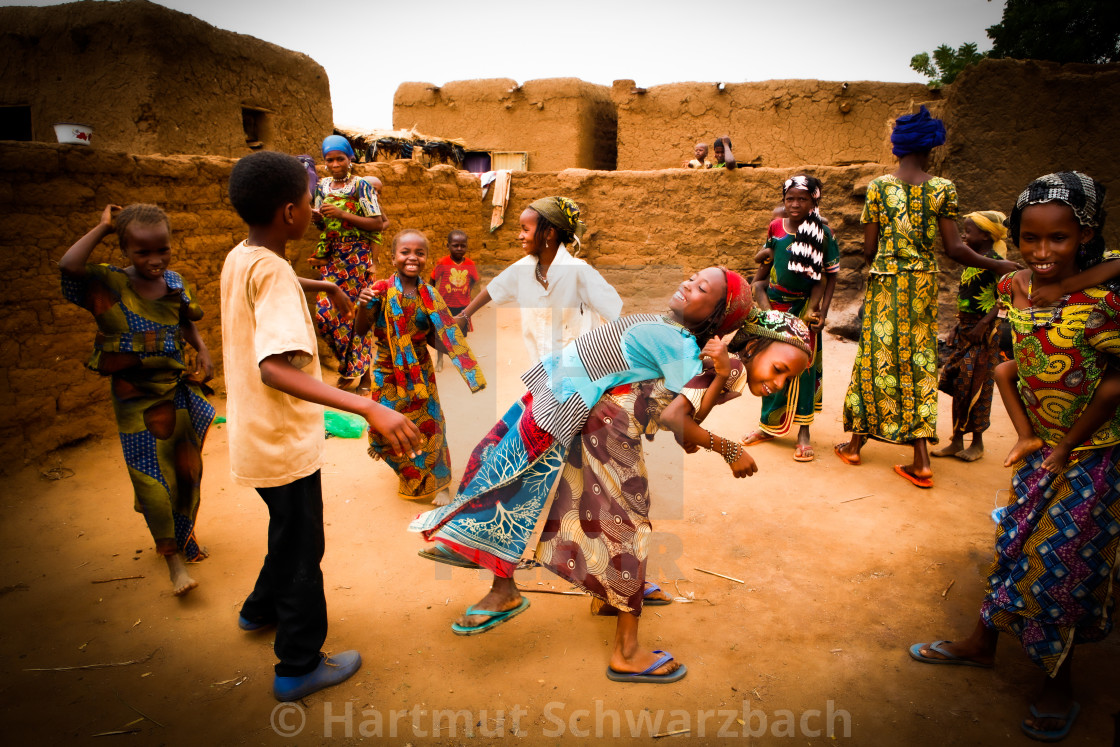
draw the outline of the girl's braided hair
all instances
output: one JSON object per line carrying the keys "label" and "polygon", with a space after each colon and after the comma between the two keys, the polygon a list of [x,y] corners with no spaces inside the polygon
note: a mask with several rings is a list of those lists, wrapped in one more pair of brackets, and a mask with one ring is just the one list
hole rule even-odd
{"label": "girl's braided hair", "polygon": [[126,243],[126,233],[131,225],[143,226],[150,226],[164,224],[170,235],[171,229],[169,219],[166,213],[157,205],[142,203],[134,203],[123,208],[115,217],[115,228],[121,249],[125,251]]}

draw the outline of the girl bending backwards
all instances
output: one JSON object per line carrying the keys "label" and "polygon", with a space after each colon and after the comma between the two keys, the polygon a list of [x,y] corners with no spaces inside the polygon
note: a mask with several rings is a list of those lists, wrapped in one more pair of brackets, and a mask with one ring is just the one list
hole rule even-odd
{"label": "girl bending backwards", "polygon": [[753,287],[756,302],[760,308],[784,311],[807,320],[815,340],[815,353],[810,367],[784,391],[767,393],[763,400],[759,429],[745,438],[744,445],[750,445],[786,435],[795,423],[800,426],[793,459],[804,462],[812,461],[815,455],[810,440],[810,426],[816,413],[822,410],[823,349],[822,334],[832,297],[839,265],[839,246],[818,211],[822,185],[818,178],[798,174],[785,182],[783,188],[784,218],[775,218],[770,224],[764,250],[759,255],[763,261],[756,273]]}
{"label": "girl bending backwards", "polygon": [[[616,637],[606,676],[616,681],[672,683],[687,672],[668,652],[643,650],[638,643],[638,623],[645,596],[646,540],[649,535],[649,492],[640,438],[661,428],[670,429],[687,450],[702,447],[721,454],[737,478],[755,473],[755,462],[740,444],[702,429],[691,416],[696,402],[702,417],[736,374],[718,337],[745,326],[748,335],[786,342],[761,349],[746,362],[744,376],[753,393],[780,387],[807,367],[810,347],[803,322],[780,312],[751,313],[748,287],[740,275],[712,266],[682,282],[665,315],[629,315],[579,337],[553,359],[545,358],[521,377],[529,390],[474,449],[453,504],[419,516],[409,528],[439,545],[427,557],[458,565],[479,564],[495,574],[491,590],[451,626],[456,635],[473,635],[495,628],[529,607],[514,583],[513,573],[525,553],[542,513],[546,516],[535,559],[617,611]],[[705,382],[690,383],[701,373],[700,349],[716,363]]]}
{"label": "girl bending backwards", "polygon": [[[174,594],[180,597],[199,585],[186,570],[186,562],[199,562],[208,555],[193,535],[200,498],[203,442],[215,414],[200,385],[214,376],[210,355],[194,323],[204,316],[191,289],[179,274],[171,270],[170,227],[166,214],[157,205],[135,204],[123,208],[107,205],[97,226],[72,245],[60,260],[63,296],[93,314],[98,330],[88,368],[110,378],[110,395],[135,499],[134,509],[143,515],[156,544],[156,550],[167,562]],[[123,269],[109,264],[86,264],[99,242],[115,231],[129,266]],[[187,372],[184,356],[184,342],[197,350],[198,374]]]}
{"label": "girl bending backwards", "polygon": [[373,399],[409,418],[419,429],[424,441],[417,457],[397,456],[388,442],[375,432],[370,432],[369,456],[385,460],[399,476],[399,496],[408,500],[431,501],[437,505],[446,505],[450,500],[448,489],[451,477],[449,452],[446,442],[446,425],[437,390],[435,372],[428,348],[429,344],[447,353],[473,393],[485,388],[485,380],[462,331],[456,326],[444,301],[435,288],[420,281],[427,261],[428,242],[422,233],[409,229],[398,233],[393,242],[394,275],[362,290],[359,298],[362,307],[355,328],[355,344],[362,345],[371,326],[377,343],[377,354],[372,366]]}
{"label": "girl bending backwards", "polygon": [[623,300],[595,269],[569,252],[573,246],[578,253],[581,237],[586,228],[577,205],[567,198],[556,196],[538,199],[521,213],[519,239],[526,255],[492,279],[487,286],[455,319],[465,331],[470,317],[492,300],[500,304],[514,302],[520,306],[523,339],[532,362],[555,355],[574,338],[600,324],[602,320],[615,321],[621,312]]}
{"label": "girl bending backwards", "polygon": [[[373,253],[374,244],[381,244],[380,232],[389,224],[383,215],[374,186],[368,181],[352,174],[351,168],[355,155],[350,143],[341,135],[331,135],[324,139],[321,150],[330,175],[320,180],[313,195],[314,220],[321,231],[315,254],[309,260],[310,266],[320,268],[322,280],[333,283],[343,290],[351,302],[356,302],[360,291],[374,281],[376,269],[376,259]],[[316,307],[316,325],[320,335],[327,341],[338,361],[339,371],[338,387],[346,389],[358,381],[359,393],[368,393],[372,352],[367,336],[353,336],[353,319],[327,294],[320,294]]]}
{"label": "girl bending backwards", "polygon": [[967,639],[912,645],[910,656],[927,663],[993,667],[999,631],[1018,638],[1030,658],[1046,673],[1044,684],[1021,727],[1029,737],[1054,742],[1067,736],[1081,708],[1073,694],[1071,668],[1075,644],[1100,640],[1111,630],[1112,587],[1120,541],[1120,488],[1115,477],[1120,461],[1120,376],[1113,371],[1120,355],[1120,297],[1101,285],[1072,292],[1053,308],[1030,305],[1035,290],[1075,280],[1080,269],[1103,256],[1104,188],[1078,172],[1062,172],[1035,179],[1019,197],[1010,219],[1010,232],[1029,268],[1003,278],[999,284],[999,302],[1006,310],[1014,338],[1015,360],[997,367],[997,382],[1019,436],[1006,461],[1013,469],[1010,503],[993,514],[997,522],[995,553],[977,623]]}
{"label": "girl bending backwards", "polygon": [[[983,431],[989,427],[993,387],[993,373],[999,358],[999,332],[997,294],[998,276],[992,270],[968,266],[961,273],[958,297],[958,323],[948,337],[949,358],[942,370],[938,389],[952,397],[952,439],[945,448],[930,453],[936,457],[954,456],[966,462],[975,461],[983,456]],[[1006,215],[995,210],[966,214],[964,221],[963,240],[968,247],[978,254],[993,259],[1006,259]],[[972,433],[971,444],[965,449],[963,441],[965,433]]]}

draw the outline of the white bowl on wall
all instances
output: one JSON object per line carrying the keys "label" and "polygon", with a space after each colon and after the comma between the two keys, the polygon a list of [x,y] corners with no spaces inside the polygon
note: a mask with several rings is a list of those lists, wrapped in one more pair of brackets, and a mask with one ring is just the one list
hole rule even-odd
{"label": "white bowl on wall", "polygon": [[72,123],[55,123],[54,128],[58,142],[63,144],[86,145],[90,145],[92,137],[93,128],[87,125]]}

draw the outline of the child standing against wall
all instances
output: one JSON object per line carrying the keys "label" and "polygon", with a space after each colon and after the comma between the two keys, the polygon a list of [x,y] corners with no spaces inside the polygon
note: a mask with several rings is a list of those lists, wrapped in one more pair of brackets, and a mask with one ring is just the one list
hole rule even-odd
{"label": "child standing against wall", "polygon": [[[444,300],[452,316],[462,313],[470,303],[474,288],[480,280],[475,263],[467,256],[468,238],[464,231],[456,229],[449,233],[447,239],[448,256],[442,257],[436,264],[429,280]],[[443,352],[437,348],[436,372],[443,370]],[[468,325],[468,332],[474,329]]]}
{"label": "child standing against wall", "polygon": [[572,257],[568,247],[580,248],[580,238],[586,229],[576,203],[565,197],[555,196],[538,199],[521,213],[519,239],[526,255],[496,276],[456,319],[461,329],[465,329],[471,316],[492,300],[498,303],[516,302],[521,308],[522,335],[531,363],[559,354],[567,343],[598,325],[602,320],[615,321],[621,313],[622,301],[618,294],[588,262]]}
{"label": "child standing against wall", "polygon": [[[110,378],[110,395],[128,470],[133,485],[135,510],[143,515],[156,545],[156,551],[167,563],[175,596],[183,596],[198,585],[184,565],[208,557],[193,532],[200,500],[203,442],[215,414],[200,385],[214,376],[210,355],[194,323],[204,315],[190,287],[177,272],[171,271],[170,226],[166,213],[155,205],[134,204],[124,208],[107,204],[98,224],[69,248],[59,262],[64,297],[93,314],[98,330],[88,368]],[[115,231],[129,265],[123,269],[107,264],[87,264],[91,254],[103,239]],[[188,373],[184,358],[184,342],[196,350],[200,374]]]}
{"label": "child standing against wall", "polygon": [[473,393],[485,388],[485,380],[462,331],[455,323],[440,293],[420,279],[427,260],[428,241],[420,231],[407,229],[397,234],[393,242],[393,261],[396,271],[390,279],[377,282],[363,290],[360,296],[361,308],[356,330],[362,334],[372,326],[378,349],[373,365],[373,399],[409,418],[421,432],[423,443],[417,454],[408,460],[394,451],[391,442],[372,432],[369,453],[374,459],[384,459],[399,476],[399,497],[409,500],[430,501],[436,505],[447,505],[450,501],[449,487],[451,479],[450,458],[446,440],[446,424],[440,403],[434,370],[428,349],[429,345],[447,353]]}
{"label": "child standing against wall", "polygon": [[815,176],[798,175],[786,181],[782,189],[785,218],[776,218],[771,222],[763,252],[759,253],[760,264],[753,284],[756,303],[763,309],[775,309],[796,315],[808,321],[815,340],[815,354],[807,370],[780,392],[768,393],[763,399],[759,429],[745,438],[746,446],[786,435],[795,423],[800,426],[793,458],[797,461],[812,461],[815,457],[810,437],[810,426],[816,413],[822,410],[823,354],[822,335],[831,301],[839,264],[839,247],[818,210],[822,184]]}
{"label": "child standing against wall", "polygon": [[299,279],[285,257],[286,242],[303,237],[313,214],[303,167],[291,156],[263,150],[240,159],[230,173],[229,199],[248,226],[248,238],[229,252],[221,274],[221,309],[229,434],[230,467],[235,481],[256,489],[269,511],[267,555],[253,590],[240,610],[239,625],[246,632],[276,624],[274,696],[281,701],[295,700],[349,678],[362,664],[358,651],[344,651],[328,657],[321,652],[327,631],[326,602],[320,565],[325,547],[321,474],[324,457],[324,405],[362,415],[396,452],[414,454],[420,442],[418,431],[406,418],[368,399],[322,383],[315,331]]}
{"label": "child standing against wall", "polygon": [[[993,373],[999,358],[999,328],[996,292],[997,275],[992,270],[967,266],[961,273],[958,296],[958,324],[950,333],[947,344],[951,353],[940,375],[939,390],[952,397],[952,439],[946,447],[930,452],[933,457],[954,456],[966,462],[978,460],[984,455],[983,433],[989,426],[994,383]],[[965,216],[963,236],[965,244],[977,254],[996,259],[1006,259],[1006,215],[997,211],[973,212]],[[971,444],[965,449],[963,441],[965,433],[972,433]]]}

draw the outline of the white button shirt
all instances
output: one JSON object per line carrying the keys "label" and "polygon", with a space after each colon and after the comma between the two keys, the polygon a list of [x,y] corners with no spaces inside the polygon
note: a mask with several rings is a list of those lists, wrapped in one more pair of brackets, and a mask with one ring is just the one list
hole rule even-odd
{"label": "white button shirt", "polygon": [[587,262],[571,256],[565,245],[561,244],[547,272],[548,289],[535,278],[538,261],[536,256],[528,255],[509,266],[489,283],[487,290],[494,303],[515,303],[520,306],[523,338],[531,360],[535,362],[559,352],[569,341],[607,321],[615,321],[621,313],[623,302],[613,287]]}

